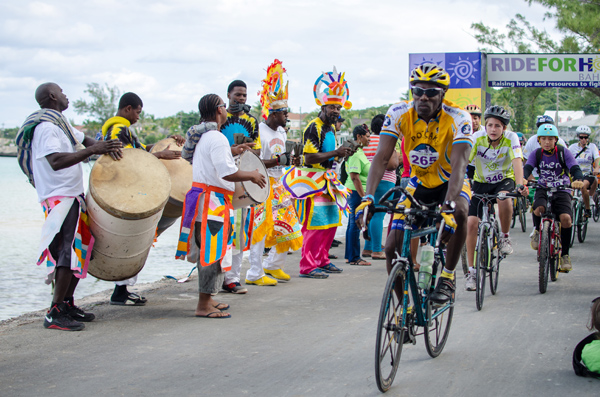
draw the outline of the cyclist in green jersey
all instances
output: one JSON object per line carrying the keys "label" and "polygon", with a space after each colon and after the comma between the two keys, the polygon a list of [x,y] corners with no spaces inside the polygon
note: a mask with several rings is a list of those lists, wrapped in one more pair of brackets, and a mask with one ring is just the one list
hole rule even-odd
{"label": "cyclist in green jersey", "polygon": [[[506,130],[510,119],[510,113],[501,106],[491,106],[484,112],[485,129],[474,134],[473,138],[474,144],[469,158],[470,162],[467,172],[469,177],[473,179],[473,192],[483,194],[494,194],[514,191],[516,182],[518,182],[517,189],[525,196],[529,193],[524,185],[521,147],[517,134]],[[473,264],[479,222],[482,215],[482,207],[481,200],[477,197],[473,196],[470,202],[467,225],[467,256],[469,267],[469,273],[466,277],[466,290],[474,291],[476,286],[475,271]],[[509,231],[513,208],[511,199],[498,199],[498,217],[500,221],[501,231],[499,242],[499,249],[502,254],[508,255],[513,252],[512,246],[509,236]]]}

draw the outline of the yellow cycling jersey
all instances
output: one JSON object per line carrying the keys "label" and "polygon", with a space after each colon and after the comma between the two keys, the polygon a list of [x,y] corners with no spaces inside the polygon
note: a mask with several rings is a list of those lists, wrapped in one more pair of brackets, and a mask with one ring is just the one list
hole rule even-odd
{"label": "yellow cycling jersey", "polygon": [[420,184],[427,188],[434,188],[448,181],[452,172],[450,161],[453,144],[468,143],[472,148],[472,121],[469,113],[449,101],[444,100],[440,111],[437,116],[428,123],[418,117],[413,101],[397,103],[391,106],[386,115],[383,127],[380,135],[388,135],[398,139],[400,135],[404,136],[405,153],[409,158],[411,169],[411,177],[416,176]]}

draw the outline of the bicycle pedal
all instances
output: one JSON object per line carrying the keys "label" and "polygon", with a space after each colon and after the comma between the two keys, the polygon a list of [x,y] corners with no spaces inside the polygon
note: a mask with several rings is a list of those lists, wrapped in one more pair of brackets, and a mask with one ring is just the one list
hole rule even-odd
{"label": "bicycle pedal", "polygon": [[570,270],[568,270],[558,269],[559,274],[560,273],[564,273],[566,274],[570,272]]}

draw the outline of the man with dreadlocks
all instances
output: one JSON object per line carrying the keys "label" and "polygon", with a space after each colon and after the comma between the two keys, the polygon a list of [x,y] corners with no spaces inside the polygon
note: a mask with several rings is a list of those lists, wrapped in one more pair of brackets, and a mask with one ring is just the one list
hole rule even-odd
{"label": "man with dreadlocks", "polygon": [[343,271],[329,261],[329,249],[333,241],[337,227],[341,225],[341,213],[348,208],[346,198],[349,192],[338,179],[336,174],[332,169],[335,159],[349,156],[352,151],[347,147],[342,145],[336,149],[335,124],[339,120],[341,108],[351,109],[351,105],[347,83],[343,73],[339,74],[334,66],[333,72],[327,72],[320,75],[314,86],[315,101],[321,108],[319,115],[309,123],[303,133],[304,155],[304,167],[292,167],[283,177],[284,186],[296,200],[296,209],[302,225],[303,244],[300,265],[300,277],[307,278],[323,279],[328,277],[328,273],[340,273]]}
{"label": "man with dreadlocks", "polygon": [[200,124],[192,127],[187,132],[182,157],[191,161],[193,168],[193,184],[185,199],[179,241],[176,255],[176,259],[183,259],[187,256],[189,262],[198,262],[199,282],[199,299],[195,313],[197,317],[214,318],[229,318],[230,314],[222,311],[228,309],[229,305],[215,301],[211,296],[218,292],[223,281],[224,273],[232,267],[233,230],[234,214],[232,200],[236,182],[251,181],[263,188],[266,184],[266,179],[257,171],[243,171],[238,169],[232,155],[240,154],[248,148],[244,145],[231,148],[227,138],[219,129],[227,119],[226,105],[218,95],[208,94],[201,98],[199,104]]}
{"label": "man with dreadlocks", "polygon": [[[484,116],[485,128],[473,135],[474,144],[469,157],[470,163],[468,170],[469,177],[473,179],[473,192],[481,194],[494,194],[511,192],[517,188],[525,197],[529,192],[524,185],[523,174],[522,151],[517,133],[506,130],[511,118],[510,113],[501,106],[494,105],[485,110]],[[466,276],[466,291],[476,291],[476,272],[473,264],[479,224],[483,211],[480,197],[473,197],[470,204],[467,225],[467,258],[469,266],[469,272]],[[501,231],[498,243],[500,253],[504,255],[512,254],[513,250],[509,236],[510,224],[512,217],[513,207],[511,199],[498,199],[498,217],[500,221]]]}

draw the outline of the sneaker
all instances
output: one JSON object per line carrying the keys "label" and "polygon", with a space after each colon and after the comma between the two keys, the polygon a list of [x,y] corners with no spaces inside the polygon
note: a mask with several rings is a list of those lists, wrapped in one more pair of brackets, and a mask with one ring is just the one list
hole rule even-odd
{"label": "sneaker", "polygon": [[509,255],[513,253],[513,250],[511,241],[509,237],[500,237],[498,244],[500,253],[504,255]]}
{"label": "sneaker", "polygon": [[77,321],[82,322],[90,322],[94,320],[95,319],[95,315],[91,313],[87,313],[83,311],[83,310],[67,301],[65,301],[65,302],[67,306],[67,314],[72,318]]}
{"label": "sneaker", "polygon": [[67,331],[79,331],[85,328],[84,324],[73,319],[72,317],[68,315],[68,309],[67,304],[63,302],[59,304],[54,305],[47,313],[44,320],[44,327],[48,329],[55,329]]}
{"label": "sneaker", "polygon": [[144,297],[142,297],[137,294],[132,292],[128,292],[126,296],[115,296],[114,293],[111,297],[110,302],[111,305],[130,306],[144,306],[147,301]]}
{"label": "sneaker", "polygon": [[245,283],[250,285],[269,286],[276,286],[278,281],[274,279],[265,275],[257,280],[253,281],[246,279],[245,278]]}
{"label": "sneaker", "polygon": [[569,255],[564,255],[561,257],[560,264],[560,270],[564,272],[567,272],[572,270],[572,264]]}
{"label": "sneaker", "polygon": [[588,218],[592,217],[592,214],[591,209],[585,209],[585,216]]}
{"label": "sneaker", "polygon": [[264,272],[269,275],[278,280],[287,281],[288,281],[292,278],[291,277],[281,269],[270,270],[268,269],[264,269]]}
{"label": "sneaker", "polygon": [[444,304],[450,301],[454,295],[455,289],[454,281],[448,278],[444,277],[440,277],[436,286],[433,292],[430,296],[430,300],[435,303]]}
{"label": "sneaker", "polygon": [[535,230],[531,238],[531,248],[536,251],[538,250],[539,244],[539,231],[537,230]]}
{"label": "sneaker", "polygon": [[236,283],[224,284],[223,283],[222,289],[228,292],[236,294],[244,294],[248,292],[247,288],[240,286],[242,285],[238,282],[234,282]]}
{"label": "sneaker", "polygon": [[465,290],[468,291],[476,291],[476,277],[475,273],[473,273],[469,272],[466,276],[465,286]]}

